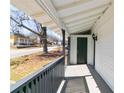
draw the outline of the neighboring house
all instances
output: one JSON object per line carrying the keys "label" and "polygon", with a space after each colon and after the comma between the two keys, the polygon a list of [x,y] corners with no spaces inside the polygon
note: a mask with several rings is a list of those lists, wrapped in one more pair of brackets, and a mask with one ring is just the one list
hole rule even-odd
{"label": "neighboring house", "polygon": [[12,46],[21,47],[25,47],[29,46],[34,45],[33,40],[30,39],[30,38],[18,33],[13,33],[15,34],[11,34],[10,37],[10,45]]}

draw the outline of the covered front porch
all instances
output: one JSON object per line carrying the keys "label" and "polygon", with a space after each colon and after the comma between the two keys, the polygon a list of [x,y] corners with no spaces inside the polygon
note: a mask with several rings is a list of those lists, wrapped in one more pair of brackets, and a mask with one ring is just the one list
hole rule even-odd
{"label": "covered front porch", "polygon": [[94,66],[86,64],[78,65],[65,65],[64,62],[64,57],[62,56],[53,62],[47,65],[42,69],[32,74],[27,77],[24,78],[16,83],[17,84],[11,85],[11,93],[113,93],[109,86],[106,83],[93,67]]}
{"label": "covered front porch", "polygon": [[[27,13],[32,17],[42,24],[42,25],[50,28],[55,32],[63,37],[63,56],[62,56],[54,61],[47,65],[43,68],[19,81],[15,84],[11,86],[11,93],[113,93],[114,89],[114,71],[113,40],[114,42],[113,35],[114,32],[113,27],[113,0],[65,0],[67,1],[61,0],[20,0],[22,1],[16,0],[12,0],[12,2],[11,3]],[[66,55],[65,48],[65,42],[68,37],[68,54]],[[68,61],[66,63],[65,58],[66,56]],[[47,20],[42,20],[46,18]]]}

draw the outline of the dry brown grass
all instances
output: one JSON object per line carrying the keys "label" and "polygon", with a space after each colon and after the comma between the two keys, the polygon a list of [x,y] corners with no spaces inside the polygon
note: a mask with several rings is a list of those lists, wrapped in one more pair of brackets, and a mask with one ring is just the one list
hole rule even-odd
{"label": "dry brown grass", "polygon": [[39,53],[35,53],[30,55],[24,56],[17,58],[11,59],[10,71],[11,77],[10,79],[13,81],[17,81],[28,75],[37,70],[41,68],[45,65],[49,63],[50,62],[51,62],[60,56],[61,56],[60,50],[59,52],[56,48],[55,50],[52,51],[47,54],[44,54],[40,52]]}

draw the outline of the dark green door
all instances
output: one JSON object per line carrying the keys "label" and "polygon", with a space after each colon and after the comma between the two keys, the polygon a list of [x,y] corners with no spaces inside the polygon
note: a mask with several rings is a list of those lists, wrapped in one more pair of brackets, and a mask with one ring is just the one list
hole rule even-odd
{"label": "dark green door", "polygon": [[87,64],[87,38],[84,37],[80,38],[82,37],[78,38],[77,39],[77,64]]}

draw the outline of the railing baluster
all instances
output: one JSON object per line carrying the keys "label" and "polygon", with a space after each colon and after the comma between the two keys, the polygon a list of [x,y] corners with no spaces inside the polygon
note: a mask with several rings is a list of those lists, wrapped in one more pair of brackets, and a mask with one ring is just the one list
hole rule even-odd
{"label": "railing baluster", "polygon": [[39,89],[38,82],[38,76],[36,79],[36,93],[39,93]]}
{"label": "railing baluster", "polygon": [[32,84],[32,93],[35,93],[35,81],[33,79]]}
{"label": "railing baluster", "polygon": [[44,88],[44,76],[42,72],[42,74],[41,85],[41,93],[45,93]]}
{"label": "railing baluster", "polygon": [[49,93],[49,73],[47,69],[47,85],[46,83],[47,89],[47,93]]}
{"label": "railing baluster", "polygon": [[21,88],[20,93],[24,93],[23,88],[22,90]]}
{"label": "railing baluster", "polygon": [[32,93],[31,90],[32,87],[31,82],[28,84],[28,92],[26,93]]}
{"label": "railing baluster", "polygon": [[46,70],[46,93],[48,93],[49,86],[48,88],[49,85],[48,84],[48,70]]}
{"label": "railing baluster", "polygon": [[40,86],[40,93],[42,92],[42,73],[39,77],[39,81],[40,83],[39,82]]}
{"label": "railing baluster", "polygon": [[46,93],[46,73],[44,71],[44,93]]}
{"label": "railing baluster", "polygon": [[26,85],[25,90],[25,92],[23,93],[28,93],[28,85]]}

